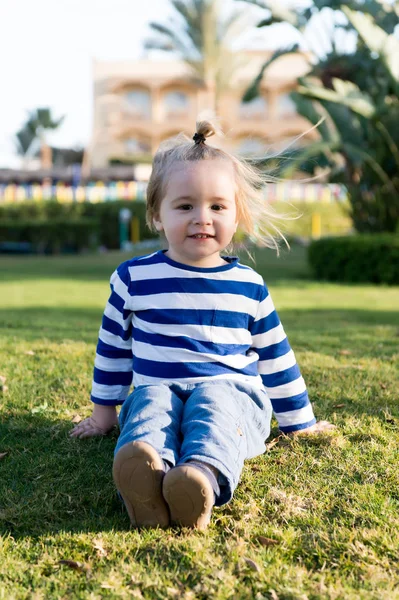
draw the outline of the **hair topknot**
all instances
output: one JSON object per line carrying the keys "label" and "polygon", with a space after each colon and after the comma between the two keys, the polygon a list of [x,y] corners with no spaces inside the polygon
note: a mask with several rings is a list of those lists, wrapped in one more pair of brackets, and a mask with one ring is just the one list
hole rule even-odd
{"label": "hair topknot", "polygon": [[170,174],[177,165],[200,160],[222,160],[227,161],[233,166],[236,185],[236,194],[237,216],[240,230],[248,235],[257,243],[261,245],[274,248],[278,251],[278,238],[286,239],[274,223],[286,218],[278,215],[266,202],[264,192],[264,186],[277,180],[253,165],[246,160],[207,143],[197,143],[215,135],[221,137],[223,133],[218,120],[208,113],[200,115],[196,123],[195,137],[191,139],[184,134],[180,134],[161,143],[154,157],[152,171],[147,189],[147,225],[154,231],[154,222],[159,214],[161,202],[165,195]]}
{"label": "hair topknot", "polygon": [[196,123],[196,134],[203,136],[206,138],[216,135],[222,136],[223,132],[217,119],[208,113],[202,113]]}

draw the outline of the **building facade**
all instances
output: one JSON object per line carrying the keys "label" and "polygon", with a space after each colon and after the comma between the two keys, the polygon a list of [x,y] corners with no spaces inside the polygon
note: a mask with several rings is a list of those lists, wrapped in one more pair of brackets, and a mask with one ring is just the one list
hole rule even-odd
{"label": "building facade", "polygon": [[[94,111],[92,136],[87,155],[88,166],[92,168],[124,163],[148,163],[162,141],[182,132],[192,137],[197,116],[203,110],[215,110],[215,92],[196,78],[184,62],[173,60],[155,61],[146,59],[135,61],[109,62],[97,61],[93,62],[94,96]],[[225,137],[212,139],[213,144],[242,155],[259,156],[271,151],[279,151],[309,129],[309,122],[298,115],[289,94],[295,88],[297,78],[310,70],[306,55],[299,54],[283,56],[267,69],[260,87],[261,95],[249,103],[242,103],[242,96],[259,72],[262,65],[270,56],[270,52],[246,51],[243,56],[242,65],[235,72],[229,87],[218,99],[217,111]],[[295,143],[306,143],[306,134]]]}

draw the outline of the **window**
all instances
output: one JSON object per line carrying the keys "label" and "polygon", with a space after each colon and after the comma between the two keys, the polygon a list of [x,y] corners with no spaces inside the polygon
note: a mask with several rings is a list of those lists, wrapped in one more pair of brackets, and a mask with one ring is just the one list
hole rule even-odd
{"label": "window", "polygon": [[182,116],[188,113],[189,107],[189,100],[188,96],[184,92],[178,91],[170,91],[165,94],[164,99],[164,103],[165,115],[169,117],[178,116]]}
{"label": "window", "polygon": [[240,118],[247,119],[258,119],[266,116],[267,110],[267,103],[265,97],[260,96],[247,103],[241,102],[239,110],[239,114]]}
{"label": "window", "polygon": [[281,116],[292,115],[296,114],[296,107],[294,101],[290,98],[289,94],[283,94],[278,97],[278,114]]}
{"label": "window", "polygon": [[136,137],[131,137],[125,140],[125,150],[127,154],[145,154],[151,152],[151,146],[148,140]]}
{"label": "window", "polygon": [[263,138],[252,137],[242,140],[238,147],[238,154],[245,156],[261,156],[267,153],[269,145]]}
{"label": "window", "polygon": [[129,90],[125,95],[128,104],[132,112],[136,114],[141,117],[149,118],[151,113],[151,100],[150,93],[145,90]]}

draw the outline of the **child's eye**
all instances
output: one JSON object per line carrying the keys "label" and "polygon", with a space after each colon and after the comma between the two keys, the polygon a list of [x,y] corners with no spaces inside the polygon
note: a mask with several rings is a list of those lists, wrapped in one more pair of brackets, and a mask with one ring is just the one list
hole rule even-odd
{"label": "child's eye", "polygon": [[180,210],[187,211],[191,209],[192,207],[192,205],[188,204],[182,204],[184,205],[179,205],[177,208]]}
{"label": "child's eye", "polygon": [[212,210],[216,211],[220,211],[224,209],[225,208],[221,205],[219,204],[215,204],[211,206]]}

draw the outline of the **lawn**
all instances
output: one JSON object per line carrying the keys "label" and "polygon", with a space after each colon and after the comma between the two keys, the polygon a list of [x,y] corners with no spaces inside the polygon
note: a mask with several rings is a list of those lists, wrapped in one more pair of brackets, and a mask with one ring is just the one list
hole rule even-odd
{"label": "lawn", "polygon": [[101,439],[78,440],[67,437],[73,423],[90,413],[89,391],[96,338],[112,269],[127,257],[117,253],[92,256],[60,257],[0,257],[0,375],[5,376],[7,389],[0,393],[0,599],[98,598],[298,600],[333,599],[399,599],[399,494],[398,443],[399,421],[398,395],[399,383],[399,288],[322,284],[312,281],[306,266],[304,248],[298,247],[276,259],[270,250],[256,253],[257,268],[264,275],[307,382],[317,415],[338,425],[334,434],[294,439],[279,437],[275,422],[266,454],[248,462],[232,503],[215,511],[210,528],[203,533],[175,529],[138,531],[129,529],[128,519],[116,495],[111,478],[112,455],[117,433]]}

